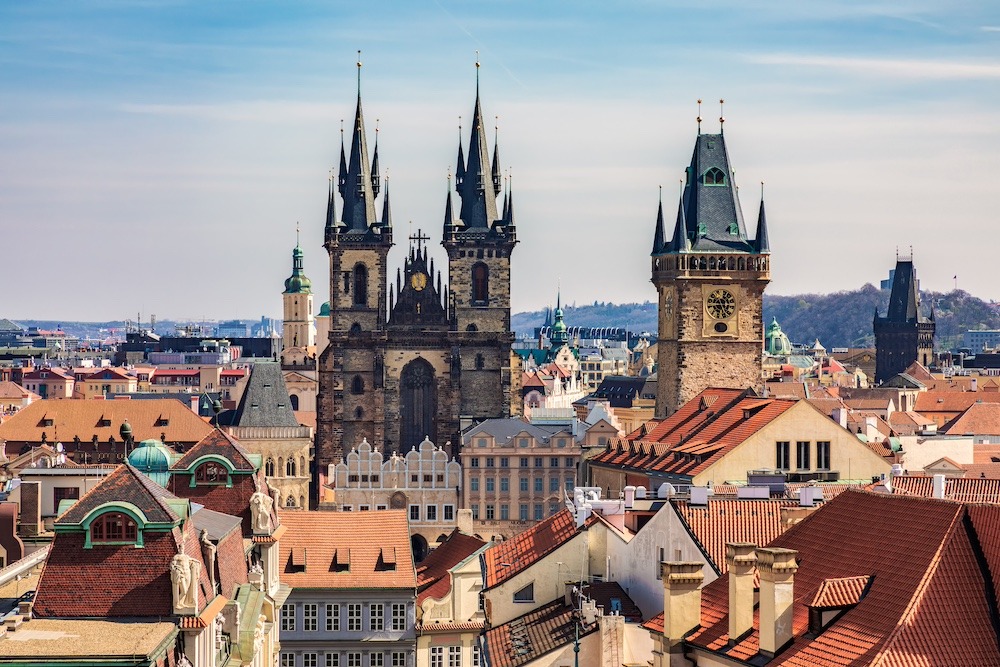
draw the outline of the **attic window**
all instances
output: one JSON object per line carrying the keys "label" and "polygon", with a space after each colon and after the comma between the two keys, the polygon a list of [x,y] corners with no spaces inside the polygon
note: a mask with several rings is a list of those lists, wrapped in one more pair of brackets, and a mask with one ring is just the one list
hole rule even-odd
{"label": "attic window", "polygon": [[228,470],[217,462],[209,461],[197,468],[195,475],[195,480],[197,484],[224,484],[228,483]]}
{"label": "attic window", "polygon": [[533,582],[523,588],[517,591],[513,595],[513,602],[518,603],[534,603],[534,597]]}
{"label": "attic window", "polygon": [[699,223],[698,228],[698,233],[700,237],[705,237],[708,233],[707,225],[704,223]]}
{"label": "attic window", "polygon": [[396,554],[394,546],[380,549],[379,557],[376,563],[375,568],[376,571],[396,571]]}
{"label": "attic window", "polygon": [[739,234],[739,229],[737,224],[735,223],[731,223],[728,228],[729,235],[736,236]]}
{"label": "attic window", "polygon": [[153,426],[157,426],[161,427],[169,425],[169,419],[161,415],[160,414]]}
{"label": "attic window", "polygon": [[703,176],[703,184],[710,186],[724,186],[726,183],[725,173],[720,169],[716,167],[711,167]]}
{"label": "attic window", "polygon": [[306,568],[307,558],[306,549],[301,547],[296,547],[291,550],[290,557],[290,570],[293,572],[305,572]]}
{"label": "attic window", "polygon": [[111,419],[107,418],[103,416],[98,420],[97,427],[107,427],[111,426]]}
{"label": "attic window", "polygon": [[333,561],[331,565],[331,572],[350,572],[350,549],[337,549],[334,554]]}
{"label": "attic window", "polygon": [[49,427],[53,426],[53,419],[51,418],[43,418],[41,421],[41,425],[44,427]]}
{"label": "attic window", "polygon": [[127,543],[136,544],[139,534],[136,522],[124,513],[116,512],[110,512],[102,515],[92,522],[90,526],[90,543]]}

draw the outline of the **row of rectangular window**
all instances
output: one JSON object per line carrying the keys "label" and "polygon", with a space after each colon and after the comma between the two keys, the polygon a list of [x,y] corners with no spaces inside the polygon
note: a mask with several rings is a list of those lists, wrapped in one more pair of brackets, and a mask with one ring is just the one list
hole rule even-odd
{"label": "row of rectangular window", "polygon": [[[575,468],[577,464],[575,457],[565,457],[565,468]],[[499,468],[510,468],[510,461],[509,457],[499,457]],[[484,462],[486,468],[495,468],[496,457],[485,457]],[[560,457],[550,457],[549,467],[554,468],[560,468]],[[469,459],[471,468],[479,468],[481,459],[478,457],[472,457]],[[540,468],[544,467],[544,457],[534,457],[534,468]],[[529,468],[529,457],[521,457],[519,460],[520,468]]]}
{"label": "row of rectangular window", "polygon": [[[795,450],[796,456],[796,470],[811,470],[811,441],[797,441]],[[787,441],[776,441],[776,468],[780,470],[791,470],[791,443]],[[829,470],[831,463],[831,443],[827,441],[816,441],[816,470]]]}
{"label": "row of rectangular window", "polygon": [[[347,603],[347,616],[346,631],[359,632],[363,630],[363,611],[361,603]],[[303,631],[317,631],[319,626],[319,605],[315,603],[304,603],[302,617]],[[325,607],[325,631],[341,631],[341,603],[327,603]],[[384,603],[370,603],[369,608],[369,631],[380,631],[385,630]],[[406,629],[406,603],[391,603],[390,629],[394,631],[402,631]],[[284,604],[281,610],[281,632],[296,632],[295,604]]]}
{"label": "row of rectangular window", "polygon": [[[462,667],[462,646],[447,646],[448,663],[448,667]],[[444,667],[445,646],[434,646],[430,648],[430,667]],[[480,667],[480,649],[478,645],[472,645],[472,667]]]}
{"label": "row of rectangular window", "polygon": [[[556,448],[564,448],[568,445],[569,439],[568,437],[560,437],[552,440]],[[527,448],[531,446],[531,439],[526,437],[521,437],[517,439],[517,446],[521,448]],[[476,440],[476,446],[482,448],[488,447],[489,441],[485,438],[481,438]],[[506,446],[512,446],[513,442],[509,440]]]}
{"label": "row of rectangular window", "polygon": [[[480,477],[470,477],[469,492],[479,492],[482,486],[488,494],[496,491],[497,486],[495,477],[482,478],[486,482],[482,483]],[[556,492],[560,490],[560,477],[549,477],[549,492]],[[499,492],[504,493],[510,491],[510,479],[502,476],[499,480]],[[544,493],[544,477],[535,477],[533,486],[536,493]],[[529,492],[529,478],[521,476],[519,480],[519,490],[523,493]],[[573,477],[566,477],[563,483],[566,491],[572,492],[575,485],[575,476]]]}
{"label": "row of rectangular window", "polygon": [[[529,505],[523,503],[519,505],[519,513],[518,520],[523,521],[533,520],[540,521],[544,519],[544,505],[540,503],[535,503],[532,508],[533,512],[532,518],[529,518]],[[485,520],[496,520],[496,505],[492,504],[485,504]],[[501,504],[499,520],[510,520],[510,508],[509,504]],[[474,520],[480,520],[480,504],[471,504],[471,508]],[[560,503],[550,503],[549,508],[549,514],[552,515],[559,511],[560,507]]]}
{"label": "row of rectangular window", "polygon": [[[424,505],[424,518],[421,520],[421,506],[414,504],[409,506],[409,517],[411,521],[419,521],[424,520],[429,522],[438,521],[438,506],[434,504]],[[443,520],[449,522],[454,520],[455,516],[455,505],[447,504],[442,506],[442,510]]]}
{"label": "row of rectangular window", "polygon": [[[323,667],[363,667],[363,652],[347,652],[343,654],[339,653],[328,652],[323,654]],[[320,667],[319,658],[321,654],[314,652],[305,652],[301,654],[302,660],[301,667]],[[380,652],[367,653],[368,661],[367,667],[386,667],[385,654]],[[391,667],[406,667],[406,652],[390,652],[389,657]],[[281,652],[280,657],[280,667],[296,667],[296,654],[291,652]]]}

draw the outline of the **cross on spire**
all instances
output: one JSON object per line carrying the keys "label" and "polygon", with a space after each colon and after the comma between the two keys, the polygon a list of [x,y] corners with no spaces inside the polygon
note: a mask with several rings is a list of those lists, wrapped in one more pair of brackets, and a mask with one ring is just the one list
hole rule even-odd
{"label": "cross on spire", "polygon": [[424,242],[429,241],[430,237],[426,235],[421,231],[423,230],[419,228],[417,234],[408,236],[410,241],[416,241],[418,251],[422,248]]}

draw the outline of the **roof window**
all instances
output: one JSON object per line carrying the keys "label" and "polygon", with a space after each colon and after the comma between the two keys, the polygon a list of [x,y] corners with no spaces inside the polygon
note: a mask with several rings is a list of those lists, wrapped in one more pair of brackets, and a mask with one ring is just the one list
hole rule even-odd
{"label": "roof window", "polygon": [[722,186],[726,185],[726,180],[725,173],[720,169],[716,167],[713,167],[704,173],[703,178],[703,184],[710,186]]}

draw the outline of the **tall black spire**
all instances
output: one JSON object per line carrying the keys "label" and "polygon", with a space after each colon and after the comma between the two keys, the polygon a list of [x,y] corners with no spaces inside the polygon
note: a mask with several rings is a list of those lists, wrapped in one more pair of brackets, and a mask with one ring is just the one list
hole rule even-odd
{"label": "tall black spire", "polygon": [[385,186],[383,196],[383,207],[381,225],[384,228],[392,228],[391,219],[391,215],[388,176],[385,181]]}
{"label": "tall black spire", "polygon": [[359,76],[357,104],[349,160],[346,173],[341,173],[343,205],[342,213],[347,232],[367,232],[377,220],[375,209],[375,188],[373,184],[365,131],[360,86],[360,68],[362,63],[358,60]]}
{"label": "tall black spire", "polygon": [[478,72],[479,64],[477,60],[477,89],[467,162],[459,167],[461,178],[456,182],[461,201],[460,217],[467,229],[478,228],[489,228],[498,217],[497,204],[498,188],[494,178],[478,89]]}
{"label": "tall black spire", "polygon": [[665,234],[665,227],[663,211],[662,192],[662,186],[660,189],[660,195],[653,245],[651,254],[658,254],[664,252]]}
{"label": "tall black spire", "polygon": [[765,211],[764,200],[762,195],[760,203],[756,234],[754,243],[758,254],[770,253]]}
{"label": "tall black spire", "polygon": [[679,198],[678,208],[674,231],[669,250],[672,252],[685,252],[690,250],[690,243],[684,207],[684,198],[682,193]]}
{"label": "tall black spire", "polygon": [[684,214],[693,250],[707,252],[753,252],[754,248],[748,239],[724,137],[720,134],[698,134],[690,165],[686,171],[686,181],[684,189]]}
{"label": "tall black spire", "polygon": [[379,159],[378,154],[378,148],[379,122],[376,118],[375,143],[373,154],[371,170],[372,190],[372,194],[373,198],[378,196],[380,187]]}

